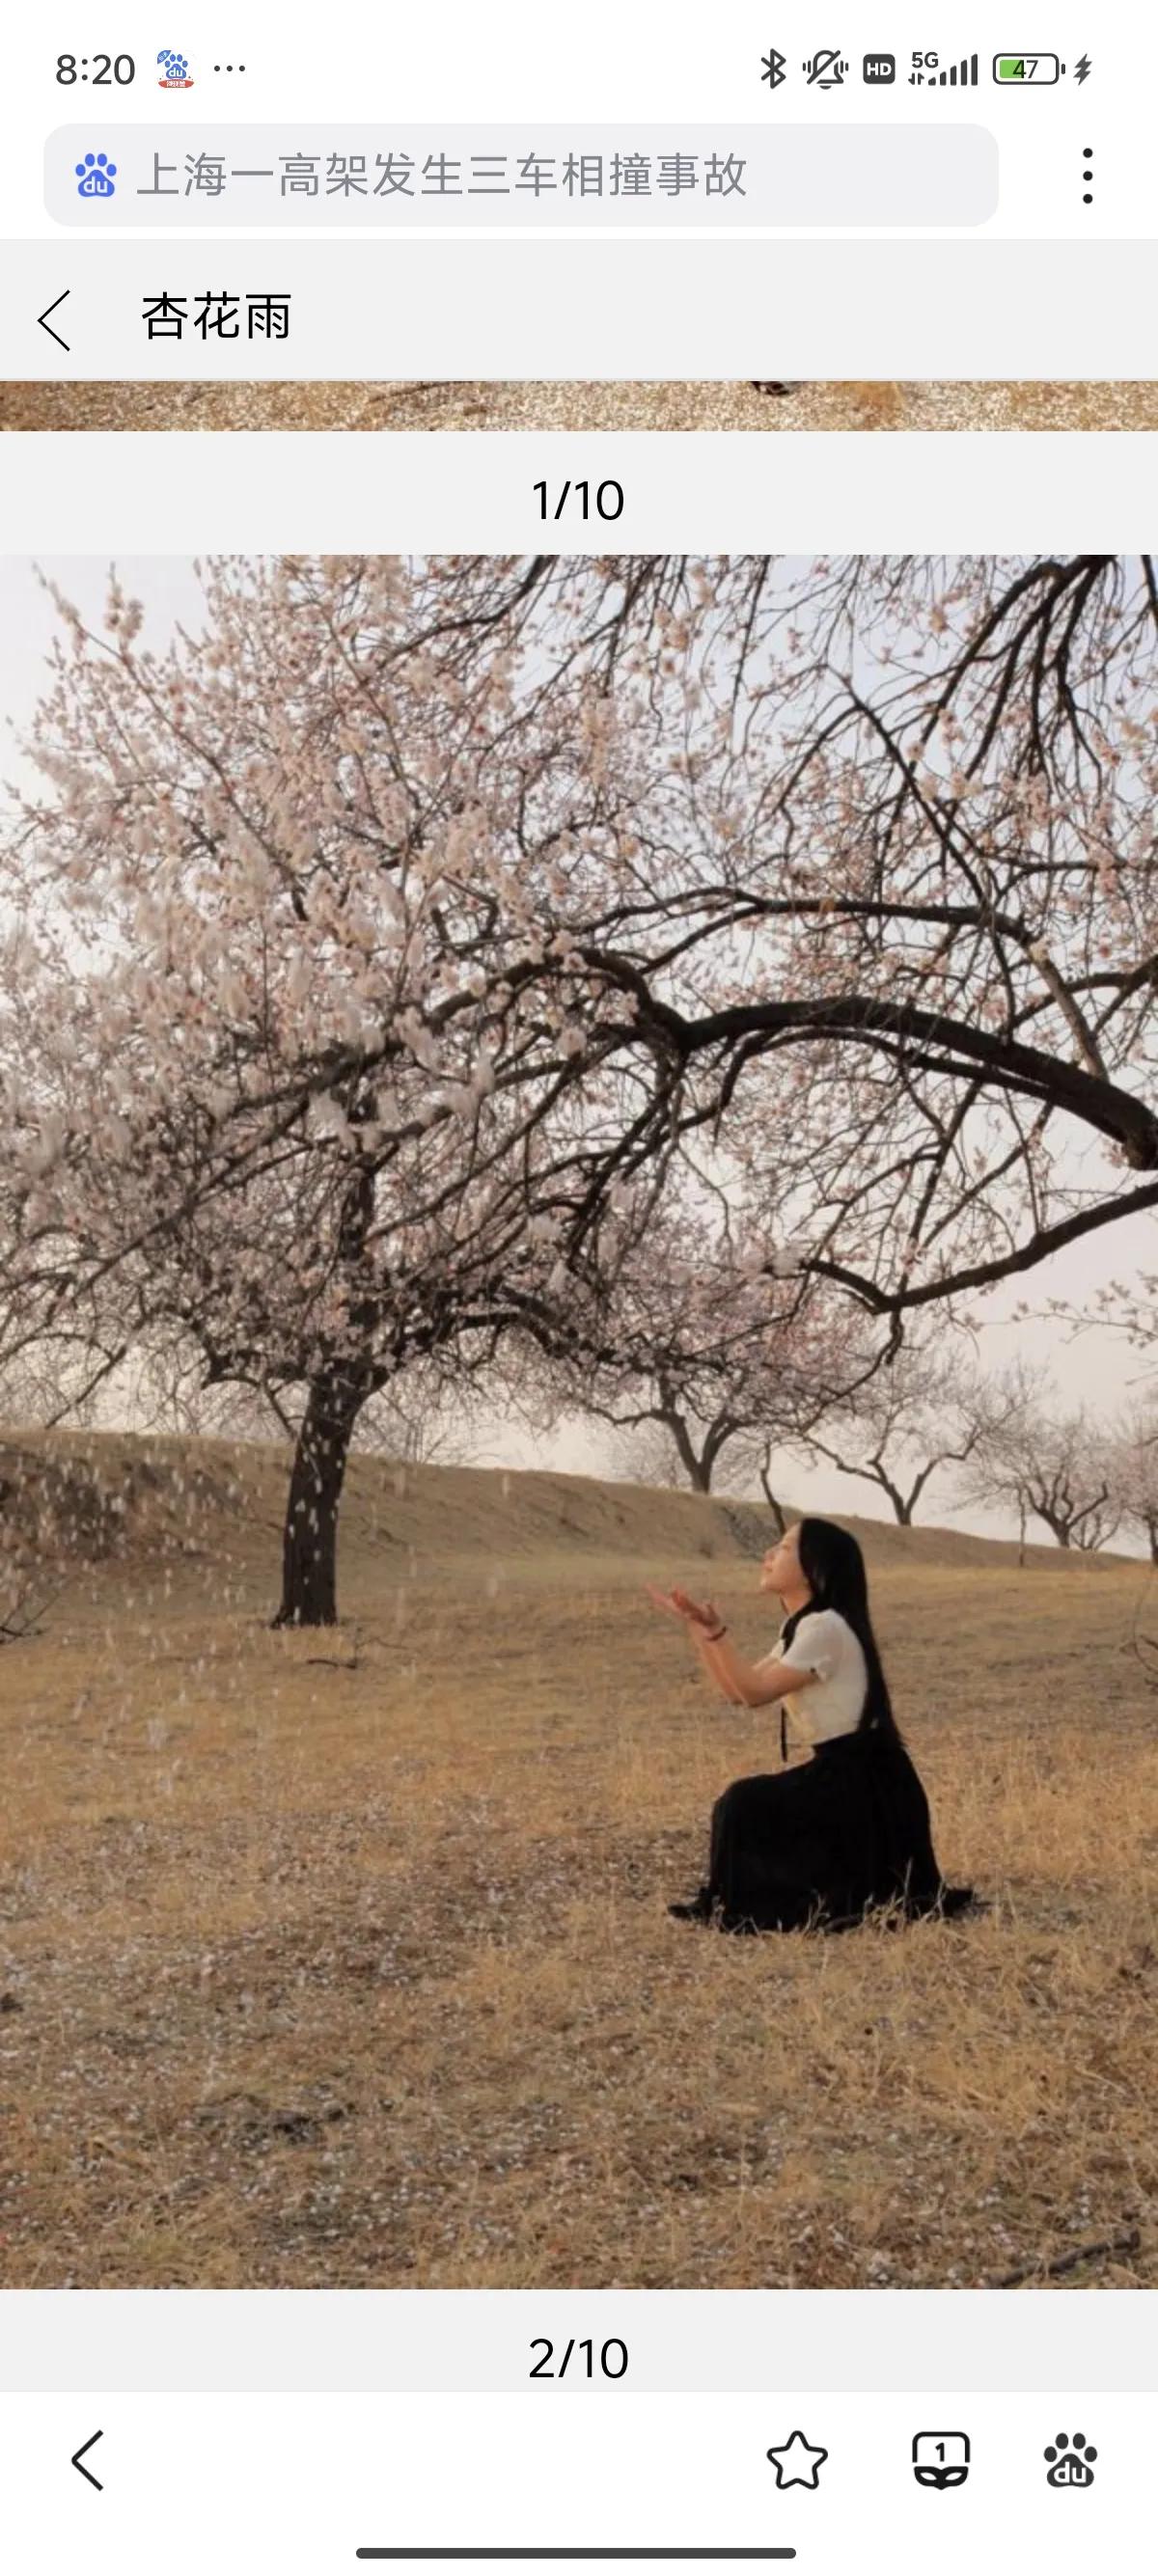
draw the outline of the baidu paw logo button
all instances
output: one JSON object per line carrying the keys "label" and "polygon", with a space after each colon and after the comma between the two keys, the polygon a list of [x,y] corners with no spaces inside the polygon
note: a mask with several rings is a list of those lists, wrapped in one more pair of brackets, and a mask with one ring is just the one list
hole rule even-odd
{"label": "baidu paw logo button", "polygon": [[188,59],[174,49],[163,49],[158,53],[157,62],[161,69],[161,75],[158,86],[169,90],[189,88],[194,84],[188,76]]}
{"label": "baidu paw logo button", "polygon": [[1071,2437],[1061,2431],[1054,2442],[1045,2446],[1044,2457],[1047,2464],[1047,2482],[1053,2487],[1091,2487],[1094,2481],[1093,2464],[1099,2455],[1096,2448],[1080,2431]]}
{"label": "baidu paw logo button", "polygon": [[78,194],[82,199],[91,200],[111,199],[115,194],[115,182],[117,167],[103,152],[97,153],[90,152],[75,166],[78,183]]}

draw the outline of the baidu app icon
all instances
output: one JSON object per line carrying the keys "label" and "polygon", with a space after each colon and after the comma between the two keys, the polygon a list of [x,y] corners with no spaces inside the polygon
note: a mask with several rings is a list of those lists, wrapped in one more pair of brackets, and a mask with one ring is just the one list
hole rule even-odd
{"label": "baidu app icon", "polygon": [[194,85],[188,74],[188,59],[173,49],[163,49],[158,53],[157,61],[161,71],[159,86],[168,90],[186,89]]}

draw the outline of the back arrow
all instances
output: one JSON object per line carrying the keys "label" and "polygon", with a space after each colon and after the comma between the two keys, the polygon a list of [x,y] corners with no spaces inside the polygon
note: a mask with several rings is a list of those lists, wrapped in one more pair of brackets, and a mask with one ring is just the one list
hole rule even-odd
{"label": "back arrow", "polygon": [[103,2491],[102,2482],[87,2468],[83,2464],[84,2456],[103,2436],[102,2431],[98,2430],[82,2444],[71,2458],[71,2464],[99,2491]]}
{"label": "back arrow", "polygon": [[71,290],[65,290],[38,318],[39,325],[68,353],[70,346],[52,326],[49,317],[56,312],[67,298]]}

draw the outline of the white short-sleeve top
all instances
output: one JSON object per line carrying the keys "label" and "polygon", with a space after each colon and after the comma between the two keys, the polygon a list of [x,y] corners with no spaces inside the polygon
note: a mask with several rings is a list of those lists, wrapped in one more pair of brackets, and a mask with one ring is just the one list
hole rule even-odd
{"label": "white short-sleeve top", "polygon": [[803,1689],[787,1696],[784,1703],[796,1729],[808,1742],[821,1742],[857,1729],[868,1692],[868,1672],[861,1643],[845,1619],[835,1610],[823,1609],[803,1615],[786,1647],[778,1637],[774,1660],[808,1671],[815,1677]]}

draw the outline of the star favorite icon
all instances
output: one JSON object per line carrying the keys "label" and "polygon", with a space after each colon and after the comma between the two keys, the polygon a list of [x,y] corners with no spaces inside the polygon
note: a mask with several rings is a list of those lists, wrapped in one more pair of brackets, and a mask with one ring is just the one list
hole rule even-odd
{"label": "star favorite icon", "polygon": [[770,2447],[766,2455],[775,2468],[778,2491],[797,2484],[812,2489],[818,2488],[820,2468],[828,2457],[827,2448],[809,2443],[800,2430],[794,2430],[785,2444]]}

